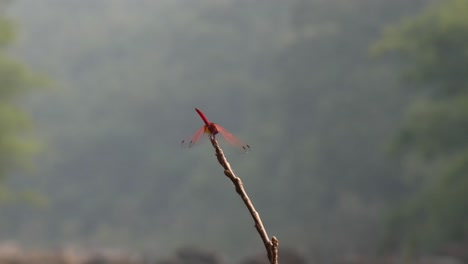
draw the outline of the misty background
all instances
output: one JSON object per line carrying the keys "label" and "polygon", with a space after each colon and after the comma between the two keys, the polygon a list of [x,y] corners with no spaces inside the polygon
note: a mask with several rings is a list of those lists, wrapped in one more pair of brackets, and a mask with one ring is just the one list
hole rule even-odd
{"label": "misty background", "polygon": [[[444,12],[449,21],[438,28],[435,2],[467,7],[466,1],[394,0],[256,0],[157,0],[110,0],[88,1],[54,0],[13,0],[2,6],[2,16],[12,22],[17,39],[7,47],[7,53],[43,79],[42,87],[27,91],[16,101],[30,118],[29,134],[39,146],[25,166],[14,166],[5,173],[4,186],[16,192],[33,192],[33,202],[8,202],[1,205],[0,238],[32,248],[58,248],[68,246],[91,248],[116,248],[164,256],[180,246],[191,245],[218,251],[232,259],[264,251],[249,214],[214,158],[214,152],[208,141],[191,149],[182,149],[179,142],[203,126],[193,107],[201,108],[212,122],[218,123],[249,144],[252,152],[241,154],[224,142],[220,142],[236,174],[241,178],[269,233],[280,240],[280,248],[292,248],[318,263],[339,256],[391,253],[414,254],[437,251],[449,244],[467,242],[467,220],[466,147],[468,140],[466,130],[466,73],[468,58],[451,53],[468,48],[468,36],[452,24],[468,25],[463,19],[468,9],[447,7]],[[454,184],[461,188],[453,200],[460,202],[450,211],[445,200],[453,185],[437,189],[455,160],[463,168]],[[444,65],[436,53],[418,57],[425,44],[441,40],[442,49],[452,55]],[[458,105],[456,118],[445,118],[445,105]],[[426,197],[435,187],[441,211],[430,211],[438,205]],[[461,132],[445,136],[442,127]],[[434,138],[424,136],[435,129]],[[455,92],[445,87],[460,87]]]}

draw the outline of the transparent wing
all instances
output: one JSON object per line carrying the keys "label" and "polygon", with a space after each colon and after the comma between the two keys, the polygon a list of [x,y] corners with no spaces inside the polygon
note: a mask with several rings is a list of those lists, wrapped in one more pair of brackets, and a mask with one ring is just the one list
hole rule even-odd
{"label": "transparent wing", "polygon": [[206,126],[204,126],[197,131],[197,132],[181,141],[181,144],[183,148],[190,148],[197,144],[201,143],[205,137],[201,137],[204,133],[206,129]]}
{"label": "transparent wing", "polygon": [[250,146],[244,142],[238,139],[231,133],[224,128],[216,124],[214,124],[216,127],[218,131],[227,142],[234,146],[238,148],[243,152],[249,152],[250,150]]}

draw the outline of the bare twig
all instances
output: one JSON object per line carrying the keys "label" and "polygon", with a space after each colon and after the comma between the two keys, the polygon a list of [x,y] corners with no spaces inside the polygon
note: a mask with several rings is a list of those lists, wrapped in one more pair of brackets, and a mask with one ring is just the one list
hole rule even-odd
{"label": "bare twig", "polygon": [[223,152],[214,136],[211,136],[210,139],[212,144],[216,151],[216,156],[220,164],[224,169],[224,173],[233,183],[235,187],[236,192],[240,195],[244,203],[247,207],[249,211],[255,222],[255,226],[265,246],[270,264],[278,264],[278,247],[279,243],[278,239],[274,235],[270,240],[261,220],[260,216],[255,209],[244,188],[241,179],[235,175]]}

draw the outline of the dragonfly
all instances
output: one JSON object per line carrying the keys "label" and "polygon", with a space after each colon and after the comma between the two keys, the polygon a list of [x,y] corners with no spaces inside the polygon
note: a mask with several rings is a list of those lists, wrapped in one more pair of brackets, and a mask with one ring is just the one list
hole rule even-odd
{"label": "dragonfly", "polygon": [[250,151],[250,146],[242,141],[236,138],[234,135],[224,128],[217,124],[209,121],[202,111],[195,107],[195,110],[198,114],[205,124],[196,132],[191,136],[188,137],[181,142],[182,146],[190,148],[192,147],[203,138],[201,135],[206,134],[210,137],[214,137],[219,134],[229,143],[234,146],[238,148],[244,152]]}

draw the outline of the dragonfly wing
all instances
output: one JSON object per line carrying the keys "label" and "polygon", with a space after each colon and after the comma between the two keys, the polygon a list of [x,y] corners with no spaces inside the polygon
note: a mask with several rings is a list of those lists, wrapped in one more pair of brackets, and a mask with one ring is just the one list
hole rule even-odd
{"label": "dragonfly wing", "polygon": [[201,136],[206,130],[206,126],[201,127],[196,133],[188,137],[181,142],[182,147],[186,148],[190,148],[193,147],[196,143],[200,143],[205,137],[201,137]]}
{"label": "dragonfly wing", "polygon": [[215,125],[218,131],[227,142],[236,147],[241,149],[243,152],[247,152],[250,151],[250,146],[244,142],[238,139],[231,133],[224,128],[216,124]]}

